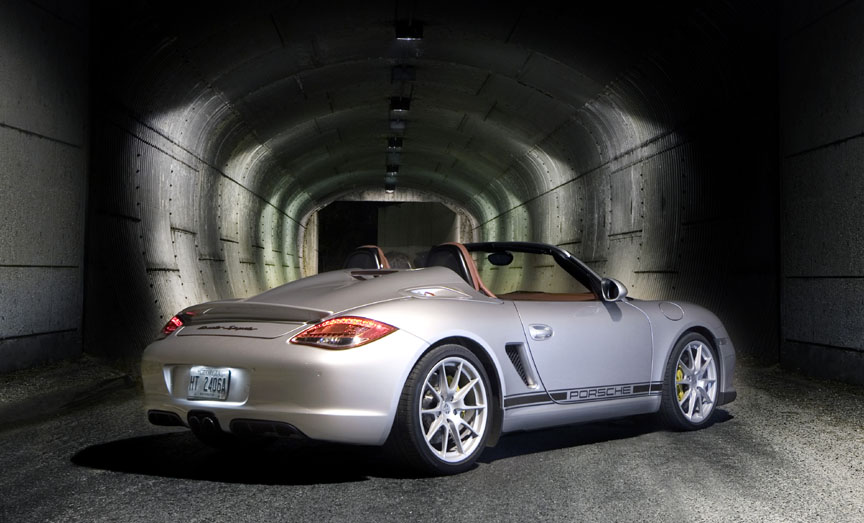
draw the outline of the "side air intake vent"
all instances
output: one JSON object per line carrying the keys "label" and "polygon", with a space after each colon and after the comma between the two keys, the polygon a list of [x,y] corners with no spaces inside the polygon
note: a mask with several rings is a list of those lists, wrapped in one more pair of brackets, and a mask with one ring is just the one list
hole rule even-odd
{"label": "side air intake vent", "polygon": [[533,388],[537,388],[537,381],[531,368],[526,362],[527,355],[523,344],[519,343],[514,343],[505,345],[505,350],[516,371],[526,386]]}

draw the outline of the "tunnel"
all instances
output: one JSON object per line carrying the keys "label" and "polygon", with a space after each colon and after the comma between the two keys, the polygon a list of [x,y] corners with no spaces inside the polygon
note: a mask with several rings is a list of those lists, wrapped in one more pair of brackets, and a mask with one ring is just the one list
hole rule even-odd
{"label": "tunnel", "polygon": [[132,366],[168,318],[190,304],[251,295],[336,266],[345,249],[368,242],[413,256],[432,242],[511,240],[543,242],[566,248],[598,273],[620,279],[635,298],[684,300],[710,308],[724,321],[741,355],[827,378],[864,382],[861,239],[862,92],[864,2],[548,2],[442,2],[396,0],[361,2],[170,2],[155,0],[109,3],[5,2],[0,9],[0,336],[0,372],[87,353]]}

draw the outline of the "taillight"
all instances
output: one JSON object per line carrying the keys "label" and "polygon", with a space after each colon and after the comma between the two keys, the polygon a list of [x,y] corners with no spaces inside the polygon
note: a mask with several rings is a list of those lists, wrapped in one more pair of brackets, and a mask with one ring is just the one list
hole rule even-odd
{"label": "taillight", "polygon": [[178,328],[182,327],[184,324],[183,320],[177,316],[173,316],[165,325],[162,329],[160,339],[168,336],[175,332]]}
{"label": "taillight", "polygon": [[379,339],[399,329],[387,324],[366,318],[354,317],[337,317],[312,326],[292,338],[289,343],[307,345],[331,349],[347,349],[361,346]]}

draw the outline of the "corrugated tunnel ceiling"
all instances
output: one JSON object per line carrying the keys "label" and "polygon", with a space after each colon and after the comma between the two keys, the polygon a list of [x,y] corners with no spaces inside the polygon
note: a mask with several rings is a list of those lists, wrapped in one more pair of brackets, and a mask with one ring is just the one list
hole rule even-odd
{"label": "corrugated tunnel ceiling", "polygon": [[[776,111],[764,102],[777,97],[772,38],[759,8],[743,2],[686,3],[417,2],[234,2],[180,3],[149,1],[94,10],[94,141],[90,204],[86,342],[93,351],[134,357],[169,314],[191,303],[231,296],[248,296],[314,271],[317,244],[338,231],[317,230],[316,212],[337,199],[441,202],[466,218],[460,238],[533,240],[562,245],[603,273],[622,279],[636,297],[689,299],[717,310],[749,352],[775,357],[777,335],[758,326],[776,322],[776,204],[769,189],[776,183]],[[99,311],[114,306],[140,317],[134,333],[110,334],[98,328]],[[766,289],[767,307],[739,299],[754,286]],[[385,183],[395,183],[395,193],[385,193]]]}

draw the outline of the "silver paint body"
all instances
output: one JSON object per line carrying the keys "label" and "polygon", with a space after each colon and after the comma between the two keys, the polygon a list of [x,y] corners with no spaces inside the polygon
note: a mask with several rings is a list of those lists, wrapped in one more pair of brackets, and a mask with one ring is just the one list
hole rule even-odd
{"label": "silver paint body", "polygon": [[[390,433],[400,395],[411,369],[425,352],[443,340],[456,340],[486,354],[500,386],[494,393],[501,399],[502,433],[658,411],[662,395],[649,384],[662,382],[665,365],[676,341],[691,329],[703,329],[719,353],[720,393],[733,393],[734,348],[721,322],[709,311],[691,304],[626,299],[619,301],[510,301],[481,295],[448,268],[432,267],[359,278],[347,269],[304,278],[245,300],[213,302],[214,310],[244,311],[235,322],[214,314],[214,323],[189,325],[150,345],[143,354],[142,365],[146,409],[175,412],[185,421],[188,410],[212,411],[224,429],[237,418],[286,422],[313,439],[357,444],[382,445]],[[327,318],[342,315],[363,316],[399,327],[397,331],[365,346],[344,350],[331,350],[289,343],[290,338],[313,323],[310,318]],[[186,400],[190,366],[200,365],[232,369],[228,400]],[[505,351],[508,344],[521,356],[527,380],[523,380]],[[645,393],[620,396],[627,385],[644,384]],[[273,308],[304,319],[273,321]],[[255,322],[256,314],[270,319]]]}

